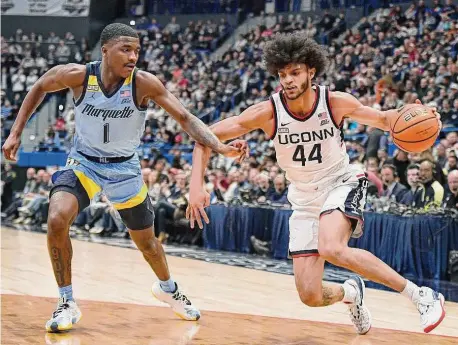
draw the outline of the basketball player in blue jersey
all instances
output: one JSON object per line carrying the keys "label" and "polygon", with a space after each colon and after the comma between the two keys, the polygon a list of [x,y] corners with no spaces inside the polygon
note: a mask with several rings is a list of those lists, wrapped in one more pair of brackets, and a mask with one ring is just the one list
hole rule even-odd
{"label": "basketball player in blue jersey", "polygon": [[[322,282],[325,261],[360,274],[366,278],[394,289],[410,299],[419,311],[423,331],[429,332],[439,325],[445,315],[443,295],[427,287],[419,287],[403,277],[372,254],[364,250],[348,247],[348,238],[361,236],[367,181],[364,171],[350,163],[343,140],[342,124],[345,117],[360,123],[389,131],[392,120],[397,118],[397,110],[380,111],[363,105],[349,93],[332,92],[326,87],[312,84],[313,78],[325,70],[327,58],[323,48],[300,33],[275,36],[264,48],[264,58],[267,68],[272,75],[278,75],[283,90],[272,95],[270,99],[252,106],[239,115],[224,120],[211,127],[220,140],[234,139],[254,130],[262,130],[274,143],[278,163],[291,183],[287,194],[294,210],[289,222],[290,237],[289,252],[292,257],[297,291],[303,304],[313,307],[327,306],[341,301],[348,304],[351,319],[359,335],[367,333],[371,326],[371,316],[364,302],[365,288],[363,280],[358,276],[353,276],[343,284],[339,285]],[[209,203],[209,197],[202,185],[211,150],[201,145],[196,145],[194,152],[189,205],[187,215],[193,228],[195,220],[202,227],[202,219],[209,221],[204,209]],[[436,113],[439,123],[441,117]]]}
{"label": "basketball player in blue jersey", "polygon": [[50,193],[47,242],[54,273],[59,289],[60,298],[56,309],[46,324],[47,331],[54,332],[68,330],[81,319],[81,313],[73,298],[71,268],[72,252],[69,229],[77,214],[89,205],[91,199],[100,192],[104,193],[118,211],[129,231],[131,237],[160,281],[153,284],[152,293],[160,300],[169,304],[180,317],[186,320],[199,320],[200,312],[180,290],[170,275],[163,249],[153,233],[153,208],[141,175],[139,159],[136,153],[144,127],[146,107],[150,99],[167,111],[194,140],[230,157],[238,157],[242,150],[221,143],[213,133],[200,120],[185,109],[182,105],[162,84],[154,75],[135,68],[140,48],[139,39],[135,30],[126,25],[117,23],[106,26],[101,35],[102,61],[90,63],[85,66],[73,64],[56,66],[43,75],[34,85],[25,98],[10,134],[2,149],[6,159],[15,160],[20,143],[21,134],[29,118],[47,93],[69,88],[73,91],[75,107],[76,127],[74,142],[65,167],[53,176],[53,187]]}

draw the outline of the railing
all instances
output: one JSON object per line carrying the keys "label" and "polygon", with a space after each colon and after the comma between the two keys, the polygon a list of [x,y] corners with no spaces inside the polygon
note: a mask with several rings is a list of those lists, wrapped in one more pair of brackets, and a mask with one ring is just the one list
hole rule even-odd
{"label": "railing", "polygon": [[236,14],[240,6],[240,0],[228,0],[224,1],[218,0],[148,0],[146,4],[147,13],[151,15],[166,14],[219,14],[221,13]]}
{"label": "railing", "polygon": [[391,5],[395,4],[412,3],[412,0],[353,0],[316,0],[319,4],[320,9],[328,9],[332,8],[336,9],[340,8],[363,7],[367,8],[371,7],[372,9],[381,8],[387,8]]}
{"label": "railing", "polygon": [[[65,44],[70,47],[71,52],[69,57],[69,61],[71,61],[75,52],[75,47],[77,46],[77,42],[70,42],[66,41],[62,38],[55,42],[48,42],[47,38],[40,41],[36,40],[35,41],[27,40],[23,40],[17,41],[14,39],[11,40],[7,39],[6,42],[11,45],[12,44],[18,44],[24,48],[27,44],[35,50],[40,52],[42,57],[46,58],[49,51],[49,45],[53,45],[56,49],[59,45],[60,40],[64,40]],[[8,53],[2,53],[5,54],[10,54]],[[19,55],[24,55],[22,54],[16,54]]]}

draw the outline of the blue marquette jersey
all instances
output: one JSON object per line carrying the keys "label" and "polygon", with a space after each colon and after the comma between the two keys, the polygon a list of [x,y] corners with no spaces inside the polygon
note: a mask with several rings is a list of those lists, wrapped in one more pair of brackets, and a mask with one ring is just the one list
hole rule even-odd
{"label": "blue marquette jersey", "polygon": [[100,73],[101,61],[87,63],[86,77],[83,92],[79,99],[75,103],[75,119],[76,125],[72,152],[78,151],[90,156],[103,157],[124,157],[133,155],[140,144],[140,139],[144,131],[146,108],[139,107],[136,103],[136,93],[135,78],[137,71],[136,67],[129,77],[121,81],[116,89],[110,94],[105,90],[101,81]]}

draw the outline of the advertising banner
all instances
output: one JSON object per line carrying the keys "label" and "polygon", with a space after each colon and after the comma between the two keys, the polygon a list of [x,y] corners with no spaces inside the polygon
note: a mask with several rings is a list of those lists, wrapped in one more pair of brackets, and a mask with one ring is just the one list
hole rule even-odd
{"label": "advertising banner", "polygon": [[1,15],[42,16],[84,17],[89,15],[89,8],[90,0],[1,0]]}

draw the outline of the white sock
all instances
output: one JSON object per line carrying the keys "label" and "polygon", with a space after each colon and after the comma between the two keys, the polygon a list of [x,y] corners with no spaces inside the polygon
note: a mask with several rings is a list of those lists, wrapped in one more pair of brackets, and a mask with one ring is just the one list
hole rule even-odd
{"label": "white sock", "polygon": [[168,293],[173,293],[176,291],[177,287],[175,282],[172,278],[168,279],[170,280],[164,281],[159,280],[160,284],[160,286],[162,289],[164,291]]}
{"label": "white sock", "polygon": [[415,303],[419,298],[419,292],[420,288],[415,284],[408,280],[406,280],[407,282],[406,286],[402,292],[400,293],[403,295],[408,298],[413,302]]}
{"label": "white sock", "polygon": [[357,291],[355,287],[350,284],[349,284],[346,282],[345,282],[341,285],[344,291],[344,296],[342,302],[347,303],[355,303],[357,294]]}

